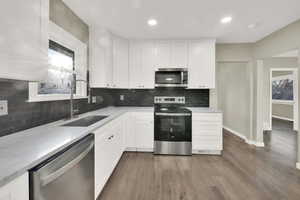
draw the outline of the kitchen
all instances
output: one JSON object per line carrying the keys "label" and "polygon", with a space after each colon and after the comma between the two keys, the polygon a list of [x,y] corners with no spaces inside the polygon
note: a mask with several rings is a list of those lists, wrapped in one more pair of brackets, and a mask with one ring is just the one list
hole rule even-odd
{"label": "kitchen", "polygon": [[[167,36],[178,27],[163,32],[163,17],[147,14],[134,38],[132,32],[139,23],[132,22],[127,28],[120,24],[123,12],[121,8],[129,11],[153,10],[143,1],[131,1],[128,5],[121,2],[103,3],[103,13],[100,19],[95,8],[102,2],[95,1],[84,8],[79,1],[59,0],[33,0],[29,3],[18,0],[6,1],[1,13],[1,22],[5,28],[1,31],[0,118],[0,199],[28,199],[32,200],[45,199],[195,199],[202,197],[218,199],[236,199],[244,193],[248,195],[248,199],[265,199],[270,193],[256,189],[246,189],[245,184],[253,183],[251,178],[238,183],[242,176],[238,171],[238,167],[230,168],[226,159],[241,157],[247,158],[250,154],[240,155],[235,154],[254,149],[258,152],[264,151],[259,138],[241,136],[227,126],[233,120],[228,117],[228,111],[217,104],[224,99],[217,99],[217,68],[220,62],[239,62],[243,54],[252,59],[252,43],[250,53],[234,44],[226,44],[234,40],[229,36],[221,39],[214,34],[208,35],[198,33]],[[235,17],[226,15],[217,20],[218,26],[229,28]],[[231,194],[230,182],[241,190],[241,194]],[[248,122],[253,132],[256,118],[251,118]],[[299,172],[295,169],[287,169],[293,174],[299,178]],[[293,200],[299,193],[295,191],[288,198]],[[234,102],[237,110],[244,111],[239,103]],[[276,192],[286,195],[285,190]],[[227,47],[222,48],[222,39]],[[182,30],[191,30],[190,26]],[[172,16],[174,12],[165,14]],[[147,31],[146,37],[141,36]],[[177,6],[184,4],[176,2]],[[153,3],[154,8],[159,3]],[[10,16],[7,21],[4,16]],[[190,5],[199,5],[194,2]]]}

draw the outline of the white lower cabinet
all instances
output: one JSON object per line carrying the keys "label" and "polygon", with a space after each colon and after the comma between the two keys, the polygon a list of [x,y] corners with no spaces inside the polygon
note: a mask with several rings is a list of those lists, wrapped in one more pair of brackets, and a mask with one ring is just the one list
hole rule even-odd
{"label": "white lower cabinet", "polygon": [[151,113],[132,113],[132,122],[131,127],[132,125],[132,131],[130,131],[134,134],[135,140],[135,146],[138,152],[139,151],[148,151],[153,152],[154,138],[154,115]]}
{"label": "white lower cabinet", "polygon": [[29,200],[29,180],[28,173],[25,173],[25,174],[17,178],[11,182],[4,186],[0,188],[0,200]]}
{"label": "white lower cabinet", "polygon": [[118,163],[123,153],[126,149],[130,149],[136,151],[153,151],[154,130],[153,119],[153,113],[144,113],[141,112],[137,113],[127,113],[110,122],[106,125],[93,132],[95,135],[95,197],[96,199],[99,195],[114,169]]}
{"label": "white lower cabinet", "polygon": [[192,118],[192,143],[193,153],[196,154],[221,154],[221,153],[223,149],[223,144],[222,121],[222,113],[193,113]]}
{"label": "white lower cabinet", "polygon": [[103,128],[101,128],[94,132],[95,136],[95,199],[97,198],[104,186],[114,169],[122,155],[124,148],[122,128],[123,122],[122,120],[117,120],[116,122],[114,121],[107,125]]}
{"label": "white lower cabinet", "polygon": [[[117,118],[94,132],[95,136],[95,198],[97,198],[112,173],[123,153],[125,151],[153,152],[154,138],[154,116],[153,112],[134,112],[130,113],[127,113]],[[193,153],[206,154],[220,154],[223,148],[222,131],[222,113],[196,113],[192,115],[193,147]]]}

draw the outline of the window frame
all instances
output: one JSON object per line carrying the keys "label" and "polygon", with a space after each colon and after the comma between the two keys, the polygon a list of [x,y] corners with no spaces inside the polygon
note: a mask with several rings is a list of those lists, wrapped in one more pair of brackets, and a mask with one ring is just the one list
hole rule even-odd
{"label": "window frame", "polygon": [[[54,23],[49,20],[49,39],[58,44],[70,50],[74,51],[74,64],[76,73],[76,77],[78,77],[78,79],[88,81],[86,76],[87,72],[87,45],[76,38],[68,32],[63,29]],[[29,82],[29,89],[28,102],[38,102],[49,101],[66,100],[70,99],[70,94],[38,94],[38,82]],[[79,80],[76,84],[76,92],[74,95],[74,99],[80,99],[87,98],[87,83]],[[47,66],[50,68],[52,66]]]}

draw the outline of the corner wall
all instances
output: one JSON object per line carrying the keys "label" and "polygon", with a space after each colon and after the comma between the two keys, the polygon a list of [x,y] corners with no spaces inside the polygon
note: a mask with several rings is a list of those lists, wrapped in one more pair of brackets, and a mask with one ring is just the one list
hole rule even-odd
{"label": "corner wall", "polygon": [[[299,49],[298,64],[298,69],[300,66],[300,20],[299,20],[275,32],[259,41],[255,43],[253,48],[254,56],[254,62],[258,61],[257,60],[266,58],[292,50]],[[257,124],[259,120],[258,117],[258,112],[254,117],[253,121],[255,121],[253,128],[253,130],[258,130],[260,129]],[[298,133],[298,165],[300,169],[300,137]],[[256,103],[253,112],[259,111],[259,105]],[[256,131],[254,133],[257,139],[259,133]],[[300,118],[300,108],[299,106],[298,115],[299,120]],[[257,85],[255,85],[255,91],[258,91]],[[298,70],[298,77],[300,77],[300,70]],[[300,91],[300,87],[298,87],[298,94]],[[258,92],[258,96],[263,94]],[[300,106],[300,97],[298,100]],[[259,75],[256,72],[255,76]]]}

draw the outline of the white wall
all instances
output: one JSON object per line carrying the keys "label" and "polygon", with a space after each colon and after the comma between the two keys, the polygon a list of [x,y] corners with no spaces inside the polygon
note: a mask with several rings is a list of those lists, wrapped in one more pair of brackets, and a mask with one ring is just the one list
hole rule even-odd
{"label": "white wall", "polygon": [[[255,43],[253,49],[255,60],[262,58],[266,58],[269,57],[296,49],[300,50],[300,20],[299,20],[287,26],[280,30],[275,32],[259,41]],[[259,129],[258,124],[259,119],[256,112],[259,111],[259,106],[256,101],[254,103],[253,113],[255,113],[253,120],[253,130]],[[298,137],[298,162],[300,162],[300,141],[300,137]],[[256,86],[257,82],[256,78],[258,74],[256,72],[254,78],[256,82],[254,85],[255,94],[259,90]],[[298,69],[300,66],[300,53],[299,51],[298,62]],[[253,135],[257,138],[259,133],[256,130]],[[299,106],[298,114],[300,119],[300,108]],[[298,77],[300,77],[300,70],[298,70]],[[300,91],[300,87],[298,87],[298,94]],[[298,102],[300,105],[300,98],[298,98]],[[254,97],[254,100],[259,98]],[[300,167],[300,163],[298,164]]]}
{"label": "white wall", "polygon": [[250,107],[251,95],[250,91],[251,87],[249,68],[248,62],[217,62],[217,80],[218,102],[218,108],[222,110],[223,112],[224,127],[228,128],[234,131],[247,138],[249,138],[251,134],[251,113]]}
{"label": "white wall", "polygon": [[284,119],[290,119],[288,120],[293,121],[293,113],[294,115],[293,110],[293,105],[284,104],[280,104],[274,103],[272,105],[272,116],[276,118],[277,117]]}

